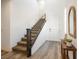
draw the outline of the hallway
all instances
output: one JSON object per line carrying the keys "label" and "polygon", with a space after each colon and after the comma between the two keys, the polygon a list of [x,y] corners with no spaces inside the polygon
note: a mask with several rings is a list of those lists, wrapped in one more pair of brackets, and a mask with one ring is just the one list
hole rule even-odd
{"label": "hallway", "polygon": [[29,58],[26,57],[26,55],[18,53],[12,52],[10,52],[1,56],[1,59],[61,59],[61,55],[60,52],[61,54],[60,49],[60,43],[58,42],[50,41],[46,41],[43,46],[39,49],[38,50],[38,51]]}

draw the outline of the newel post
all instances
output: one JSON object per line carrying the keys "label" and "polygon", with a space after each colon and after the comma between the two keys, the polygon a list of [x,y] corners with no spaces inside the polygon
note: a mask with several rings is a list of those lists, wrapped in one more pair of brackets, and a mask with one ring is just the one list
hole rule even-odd
{"label": "newel post", "polygon": [[30,57],[31,55],[31,29],[27,29],[27,57]]}

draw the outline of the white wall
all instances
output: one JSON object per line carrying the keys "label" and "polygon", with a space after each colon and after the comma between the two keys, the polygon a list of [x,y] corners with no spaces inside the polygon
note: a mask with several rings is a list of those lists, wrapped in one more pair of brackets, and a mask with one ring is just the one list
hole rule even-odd
{"label": "white wall", "polygon": [[10,0],[1,0],[1,49],[8,51],[10,50]]}
{"label": "white wall", "polygon": [[[48,30],[50,32],[48,33],[49,39],[48,40],[59,41],[61,38],[63,38],[64,35],[64,6],[65,6],[65,0],[61,0],[61,1],[58,0],[46,0],[46,14],[47,14],[47,24],[46,26]],[[62,1],[62,2],[61,1]]]}
{"label": "white wall", "polygon": [[78,47],[79,43],[79,6],[78,8],[79,4],[79,0],[77,0],[77,59],[79,55],[78,53],[79,51],[79,45]]}
{"label": "white wall", "polygon": [[47,37],[48,34],[47,35],[48,32],[46,25],[45,27],[46,23],[45,22],[45,24],[41,31],[34,44],[32,48],[32,54],[34,54],[45,42],[48,38],[48,35]]}
{"label": "white wall", "polygon": [[26,34],[26,28],[30,28],[38,21],[42,14],[40,8],[38,6],[40,5],[38,5],[36,0],[2,0],[2,7],[1,5],[2,15],[1,13],[2,17],[1,15],[2,19],[2,25],[1,23],[2,28],[2,32],[1,30],[2,34],[1,32],[2,36],[1,40],[2,44],[2,48],[6,50],[9,50],[10,51],[12,47],[14,47],[17,43],[17,42],[21,40],[21,37],[25,36],[23,35]]}
{"label": "white wall", "polygon": [[40,12],[38,11],[40,11],[37,3],[36,0],[12,0],[11,6],[12,4],[11,11],[11,23],[10,28],[11,26],[10,30],[11,28],[11,47],[15,46],[17,42],[21,40],[21,36],[22,38],[26,32],[26,28],[30,28],[38,21],[40,17],[39,14]]}

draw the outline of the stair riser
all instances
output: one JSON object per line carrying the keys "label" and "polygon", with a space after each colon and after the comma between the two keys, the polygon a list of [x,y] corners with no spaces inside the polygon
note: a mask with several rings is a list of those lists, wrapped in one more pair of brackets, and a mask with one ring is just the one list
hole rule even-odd
{"label": "stair riser", "polygon": [[30,33],[34,34],[37,34],[39,32],[35,31]]}
{"label": "stair riser", "polygon": [[37,35],[31,35],[31,37],[35,38]]}
{"label": "stair riser", "polygon": [[25,39],[21,39],[21,41],[28,41]]}
{"label": "stair riser", "polygon": [[38,31],[40,29],[37,29],[33,28],[32,31]]}
{"label": "stair riser", "polygon": [[[28,41],[25,39],[21,39],[21,41]],[[34,40],[34,38],[30,39],[33,40]]]}
{"label": "stair riser", "polygon": [[28,45],[26,44],[18,43],[18,45],[26,47]]}
{"label": "stair riser", "polygon": [[[37,33],[31,33],[35,35],[32,35],[32,37],[36,37]],[[26,38],[26,35],[25,36]]]}
{"label": "stair riser", "polygon": [[[31,34],[35,34],[31,36],[33,36],[38,34],[38,32],[34,31],[36,32],[31,32]],[[26,37],[27,37],[27,35],[23,35]],[[23,38],[22,37],[22,39],[23,39]]]}

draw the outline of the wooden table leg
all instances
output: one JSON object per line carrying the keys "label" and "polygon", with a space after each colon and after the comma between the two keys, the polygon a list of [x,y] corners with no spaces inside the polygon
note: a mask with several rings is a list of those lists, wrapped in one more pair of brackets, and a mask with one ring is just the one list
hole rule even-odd
{"label": "wooden table leg", "polygon": [[64,49],[62,49],[61,52],[62,59],[64,59],[65,58],[64,53],[65,55]]}
{"label": "wooden table leg", "polygon": [[73,59],[76,59],[76,51],[73,51]]}
{"label": "wooden table leg", "polygon": [[63,59],[63,53],[62,44],[61,46],[61,55],[62,59]]}
{"label": "wooden table leg", "polygon": [[69,59],[68,49],[67,52],[67,59]]}
{"label": "wooden table leg", "polygon": [[63,59],[66,59],[65,54],[65,49],[63,49]]}

